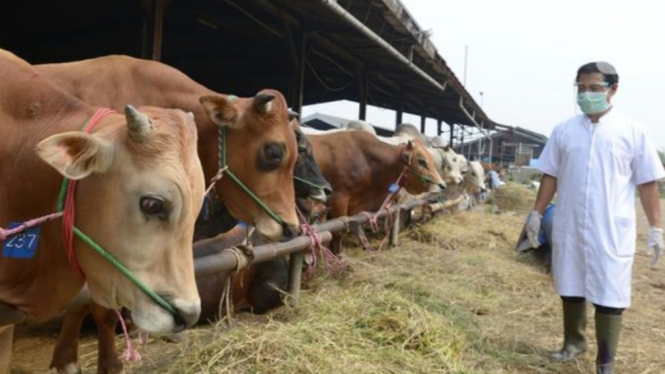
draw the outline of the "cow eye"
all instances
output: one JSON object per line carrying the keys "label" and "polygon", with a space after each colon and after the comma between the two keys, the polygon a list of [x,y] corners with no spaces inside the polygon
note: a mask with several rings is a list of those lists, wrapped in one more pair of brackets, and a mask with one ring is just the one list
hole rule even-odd
{"label": "cow eye", "polygon": [[265,159],[270,163],[277,164],[281,163],[283,155],[283,149],[279,145],[275,144],[270,144],[265,146],[263,151]]}
{"label": "cow eye", "polygon": [[260,151],[259,155],[257,159],[257,167],[261,170],[266,171],[270,171],[274,170],[280,166],[285,156],[285,145],[278,143],[269,143],[264,146]]}
{"label": "cow eye", "polygon": [[307,155],[307,147],[305,146],[298,146],[298,153],[301,155]]}
{"label": "cow eye", "polygon": [[142,197],[140,200],[140,208],[141,212],[148,216],[152,216],[161,218],[165,218],[165,205],[163,201],[159,199],[151,197]]}
{"label": "cow eye", "polygon": [[425,160],[423,159],[418,159],[417,161],[419,166],[423,168],[427,169],[427,164]]}

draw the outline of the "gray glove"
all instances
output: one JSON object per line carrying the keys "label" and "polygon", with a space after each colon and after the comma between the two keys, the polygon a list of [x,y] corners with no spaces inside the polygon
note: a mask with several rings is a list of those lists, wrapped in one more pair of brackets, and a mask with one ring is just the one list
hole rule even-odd
{"label": "gray glove", "polygon": [[651,264],[651,268],[655,268],[658,261],[663,252],[665,246],[663,236],[663,229],[655,227],[650,227],[648,231],[647,246],[648,244],[648,252],[653,254],[653,258]]}
{"label": "gray glove", "polygon": [[526,234],[532,248],[538,248],[540,245],[538,238],[541,226],[542,215],[536,210],[532,210],[527,216],[525,225],[526,229]]}

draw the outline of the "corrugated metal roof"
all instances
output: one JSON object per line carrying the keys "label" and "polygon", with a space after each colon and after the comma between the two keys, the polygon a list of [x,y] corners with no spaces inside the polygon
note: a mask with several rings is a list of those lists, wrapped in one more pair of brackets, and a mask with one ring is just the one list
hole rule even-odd
{"label": "corrugated metal roof", "polygon": [[[399,0],[169,0],[166,5],[162,41],[162,60],[186,73],[199,82],[219,92],[248,96],[265,87],[277,88],[294,102],[299,62],[294,52],[305,50],[308,57],[304,73],[304,105],[345,99],[360,102],[360,89],[366,76],[368,104],[442,120],[447,123],[474,125],[459,106],[462,101],[466,111],[487,128],[492,128],[494,124],[465,89],[433,45],[426,30],[422,29]],[[0,18],[0,47],[8,49],[32,63],[69,61],[113,54],[149,57],[153,0],[71,0],[64,2],[46,2],[38,0],[23,0],[4,3]],[[342,8],[350,20],[330,10]],[[364,32],[359,31],[355,22],[361,22]],[[305,44],[301,46],[301,34],[306,36]],[[67,14],[67,17],[54,17],[53,14]],[[369,36],[376,35],[380,43]]]}

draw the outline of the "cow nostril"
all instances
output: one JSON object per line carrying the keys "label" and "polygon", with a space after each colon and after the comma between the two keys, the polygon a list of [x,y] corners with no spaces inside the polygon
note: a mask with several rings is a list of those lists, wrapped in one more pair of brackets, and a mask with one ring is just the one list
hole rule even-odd
{"label": "cow nostril", "polygon": [[282,224],[283,230],[283,237],[286,239],[291,239],[299,235],[300,231],[299,227],[286,224]]}
{"label": "cow nostril", "polygon": [[174,332],[178,332],[182,331],[188,327],[184,317],[182,316],[180,312],[179,312],[174,315]]}
{"label": "cow nostril", "polygon": [[324,193],[328,196],[330,196],[332,193],[332,189],[329,187],[324,187]]}
{"label": "cow nostril", "polygon": [[440,184],[439,185],[439,186],[442,191],[446,189],[446,185],[442,183]]}

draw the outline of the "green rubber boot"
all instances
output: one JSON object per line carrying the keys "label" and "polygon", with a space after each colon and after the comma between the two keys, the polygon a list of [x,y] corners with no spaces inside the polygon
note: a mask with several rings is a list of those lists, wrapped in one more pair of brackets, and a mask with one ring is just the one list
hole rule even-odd
{"label": "green rubber boot", "polygon": [[596,374],[612,374],[614,359],[617,351],[622,320],[622,315],[612,315],[596,313],[595,318],[596,337],[598,346],[598,350],[596,362]]}
{"label": "green rubber boot", "polygon": [[587,322],[586,315],[586,302],[571,302],[563,301],[564,338],[564,343],[562,349],[550,355],[550,360],[554,362],[562,362],[572,360],[587,350],[587,346],[584,334]]}

